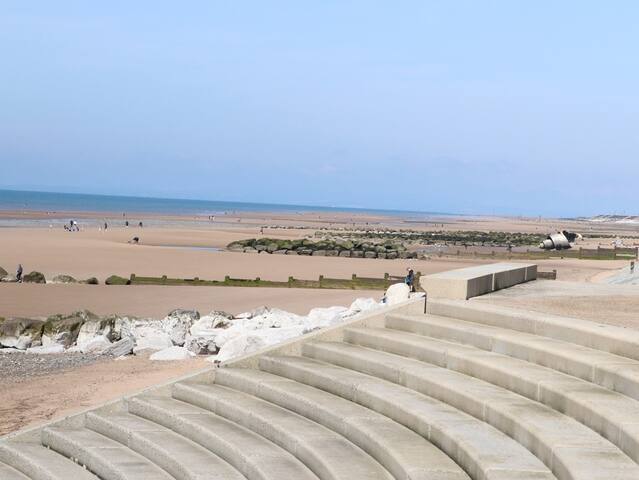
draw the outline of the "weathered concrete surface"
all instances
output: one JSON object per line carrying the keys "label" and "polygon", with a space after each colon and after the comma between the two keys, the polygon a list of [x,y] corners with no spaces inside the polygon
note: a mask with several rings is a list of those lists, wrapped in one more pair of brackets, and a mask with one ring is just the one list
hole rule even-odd
{"label": "weathered concrete surface", "polygon": [[[637,480],[639,472],[639,336],[577,320],[506,309],[474,302],[445,300],[429,301],[426,314],[422,298],[363,316],[339,326],[310,334],[84,413],[0,439],[0,474],[9,479],[198,479],[274,479],[548,480]],[[514,269],[502,278],[500,285],[522,279],[522,273]]]}
{"label": "weathered concrete surface", "polygon": [[467,299],[536,279],[537,273],[537,266],[533,264],[505,263],[497,263],[447,271],[421,277],[420,284],[430,298]]}

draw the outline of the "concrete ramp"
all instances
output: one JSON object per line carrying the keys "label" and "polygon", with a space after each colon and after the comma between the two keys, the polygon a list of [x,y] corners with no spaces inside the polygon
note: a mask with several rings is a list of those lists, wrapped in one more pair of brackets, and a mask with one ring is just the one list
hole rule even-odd
{"label": "concrete ramp", "polygon": [[429,301],[426,314],[423,297],[362,316],[345,324],[314,333],[82,413],[0,439],[0,479],[35,480],[241,480],[372,480],[638,480],[639,472],[639,333],[587,322],[453,300]]}
{"label": "concrete ramp", "polygon": [[537,265],[533,264],[507,263],[496,263],[447,271],[420,277],[420,284],[430,298],[460,299],[464,300],[522,283],[536,279],[537,275]]}

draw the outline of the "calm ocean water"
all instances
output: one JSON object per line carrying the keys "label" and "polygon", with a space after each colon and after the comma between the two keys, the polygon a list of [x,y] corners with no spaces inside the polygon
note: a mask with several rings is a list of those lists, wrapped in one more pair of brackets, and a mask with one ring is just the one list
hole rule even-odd
{"label": "calm ocean water", "polygon": [[0,210],[8,210],[19,211],[25,210],[55,212],[75,211],[82,212],[111,212],[115,213],[124,212],[188,215],[214,215],[226,212],[338,212],[369,213],[396,216],[427,216],[429,212],[415,212],[351,208],[273,204],[196,200],[154,198],[44,192],[7,190],[0,190]]}

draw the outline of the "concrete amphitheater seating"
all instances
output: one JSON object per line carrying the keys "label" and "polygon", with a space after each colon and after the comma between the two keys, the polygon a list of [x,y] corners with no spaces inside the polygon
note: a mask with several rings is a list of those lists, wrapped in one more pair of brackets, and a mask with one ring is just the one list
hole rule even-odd
{"label": "concrete amphitheater seating", "polygon": [[484,305],[477,301],[429,300],[426,314],[422,299],[362,316],[348,324],[319,332],[60,421],[0,439],[0,479],[95,480],[319,479],[484,480],[638,480],[639,470],[639,333],[577,320]]}

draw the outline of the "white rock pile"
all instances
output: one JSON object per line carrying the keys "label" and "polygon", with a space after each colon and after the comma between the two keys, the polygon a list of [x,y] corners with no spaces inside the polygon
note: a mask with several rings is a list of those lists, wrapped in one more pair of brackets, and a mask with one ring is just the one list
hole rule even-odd
{"label": "white rock pile", "polygon": [[174,310],[162,319],[142,319],[127,317],[98,317],[88,312],[77,312],[70,320],[67,316],[60,321],[66,328],[52,327],[50,321],[42,322],[42,333],[38,335],[38,320],[9,319],[6,324],[0,323],[0,352],[4,349],[38,354],[72,352],[119,357],[144,351],[153,351],[150,360],[183,360],[198,355],[208,355],[213,362],[223,362],[316,330],[338,324],[352,318],[358,314],[407,300],[410,295],[409,288],[403,284],[391,285],[381,303],[369,298],[358,298],[348,308],[339,306],[312,309],[307,315],[303,316],[275,308],[262,307],[235,316],[219,311],[214,311],[204,316],[193,310]]}

